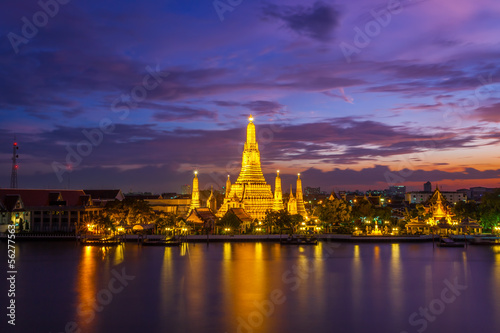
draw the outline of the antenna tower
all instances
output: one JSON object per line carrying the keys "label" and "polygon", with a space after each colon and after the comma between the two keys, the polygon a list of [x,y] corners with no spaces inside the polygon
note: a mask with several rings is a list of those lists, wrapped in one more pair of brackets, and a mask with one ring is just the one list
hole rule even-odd
{"label": "antenna tower", "polygon": [[11,179],[10,188],[18,188],[17,170],[18,170],[17,158],[19,157],[17,153],[19,148],[16,141],[14,141],[13,146],[12,166]]}

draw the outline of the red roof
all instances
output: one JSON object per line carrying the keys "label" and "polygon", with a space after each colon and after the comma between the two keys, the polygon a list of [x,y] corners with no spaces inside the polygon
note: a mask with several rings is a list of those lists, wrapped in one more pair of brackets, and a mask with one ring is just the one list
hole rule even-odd
{"label": "red roof", "polygon": [[82,190],[54,190],[32,189],[0,189],[0,200],[3,201],[6,195],[20,195],[25,207],[34,207],[49,206],[50,199],[55,196],[54,193],[60,193],[64,201],[66,201],[66,206],[82,206],[82,203],[80,199],[81,196],[85,196],[85,192]]}

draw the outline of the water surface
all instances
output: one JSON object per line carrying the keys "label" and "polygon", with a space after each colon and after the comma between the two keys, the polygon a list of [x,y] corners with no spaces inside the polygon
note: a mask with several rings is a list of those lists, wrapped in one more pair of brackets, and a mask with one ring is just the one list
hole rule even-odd
{"label": "water surface", "polygon": [[[361,244],[320,242],[318,246],[283,246],[272,243],[221,243],[184,245],[178,248],[144,247],[131,243],[111,248],[81,246],[72,242],[25,242],[17,243],[16,326],[14,330],[3,321],[1,326],[17,332],[184,332],[435,332],[496,332],[500,324],[500,247],[433,248],[431,244]],[[2,308],[6,309],[8,285],[3,281],[1,295]],[[7,254],[6,242],[1,242],[0,250]]]}

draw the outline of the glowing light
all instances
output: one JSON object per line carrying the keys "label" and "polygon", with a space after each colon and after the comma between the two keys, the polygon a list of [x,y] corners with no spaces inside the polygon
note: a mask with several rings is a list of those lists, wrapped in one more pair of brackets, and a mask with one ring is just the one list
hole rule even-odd
{"label": "glowing light", "polygon": [[252,115],[249,115],[251,116],[247,119],[251,122],[253,122],[254,119]]}
{"label": "glowing light", "polygon": [[197,175],[198,173],[198,171],[194,171],[194,174]]}

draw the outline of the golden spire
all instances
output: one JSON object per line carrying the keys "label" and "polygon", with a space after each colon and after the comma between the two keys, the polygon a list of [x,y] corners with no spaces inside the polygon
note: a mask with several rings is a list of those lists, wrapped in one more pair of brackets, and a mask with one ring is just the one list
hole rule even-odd
{"label": "golden spire", "polygon": [[249,123],[247,126],[247,139],[246,144],[256,144],[255,126],[253,123],[253,119],[254,119],[252,115],[250,115],[249,119]]}
{"label": "golden spire", "polygon": [[297,211],[297,214],[299,214],[303,216],[306,216],[307,214],[305,209],[305,205],[303,199],[302,184],[300,176],[300,173],[298,173],[297,183],[296,190]]}
{"label": "golden spire", "polygon": [[230,198],[229,195],[231,187],[230,175],[227,176],[226,185],[226,189],[225,198]]}
{"label": "golden spire", "polygon": [[218,216],[222,218],[229,208],[233,207],[234,198],[236,197],[239,203],[252,218],[256,218],[262,220],[265,216],[267,211],[273,209],[273,195],[270,184],[267,184],[261,169],[260,154],[256,137],[256,130],[253,122],[254,118],[251,114],[248,120],[246,140],[243,151],[242,158],[241,170],[237,179],[230,187],[226,185],[226,197],[223,204],[218,212]]}
{"label": "golden spire", "polygon": [[213,190],[213,186],[211,186],[211,192],[209,197],[207,201],[207,207],[214,213],[216,213],[217,209],[217,201],[215,196],[214,195]]}
{"label": "golden spire", "polygon": [[258,144],[256,140],[256,133],[255,126],[253,122],[253,116],[249,116],[249,122],[247,126],[247,139],[244,145],[244,149],[242,159],[242,167],[238,178],[236,183],[255,183],[266,184],[266,182],[261,169],[260,157],[260,153],[258,149]]}
{"label": "golden spire", "polygon": [[192,196],[191,200],[190,211],[196,208],[199,208],[200,206],[199,191],[199,181],[197,176],[198,172],[199,171],[194,171],[193,185],[192,192]]}
{"label": "golden spire", "polygon": [[274,200],[273,209],[274,211],[278,211],[283,210],[283,201],[282,196],[281,179],[279,175],[279,170],[277,170],[277,175],[275,181],[275,187]]}
{"label": "golden spire", "polygon": [[293,191],[291,183],[290,185],[290,193],[288,202],[287,207],[288,212],[292,215],[298,214],[297,213],[297,202],[293,195]]}

